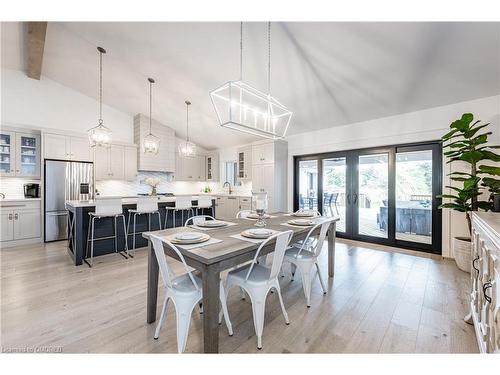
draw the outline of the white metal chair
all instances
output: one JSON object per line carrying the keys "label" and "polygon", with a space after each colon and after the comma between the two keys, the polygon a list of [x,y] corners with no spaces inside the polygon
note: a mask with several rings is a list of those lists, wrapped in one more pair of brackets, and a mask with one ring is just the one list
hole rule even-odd
{"label": "white metal chair", "polygon": [[187,219],[184,225],[186,227],[188,226],[190,222],[194,225],[197,225],[197,223],[202,222],[203,222],[207,219],[212,220],[216,220],[213,216],[205,215],[196,215],[198,216],[193,216]]}
{"label": "white metal chair", "polygon": [[[127,239],[131,234],[133,237],[133,246],[132,246],[134,255],[135,255],[136,243],[136,235],[144,232],[136,232],[136,219],[137,215],[148,215],[148,231],[151,231],[151,215],[158,214],[158,221],[159,229],[162,230],[161,223],[161,219],[159,210],[158,205],[158,198],[154,196],[139,196],[137,202],[136,209],[128,209]],[[130,229],[131,217],[133,214],[133,231],[134,232],[130,233]],[[131,253],[130,255],[132,258],[133,256]]]}
{"label": "white metal chair", "polygon": [[[302,243],[292,245],[285,253],[284,260],[292,264],[292,281],[294,277],[296,268],[299,268],[302,279],[303,288],[306,299],[307,307],[310,307],[310,301],[312,278],[312,273],[313,267],[316,267],[324,295],[327,293],[318,262],[318,258],[321,252],[326,236],[328,229],[335,218],[329,218],[313,226]],[[319,227],[321,227],[319,235],[317,239],[313,239],[313,233],[317,232]]]}
{"label": "white metal chair", "polygon": [[171,211],[172,213],[172,219],[173,227],[176,227],[176,213],[181,210],[182,214],[182,223],[184,223],[184,211],[188,211],[188,218],[189,216],[189,211],[193,217],[192,196],[176,196],[175,205],[174,207],[166,207],[165,223],[164,228],[165,229],[167,228],[168,220],[168,212]]}
{"label": "white metal chair", "polygon": [[[279,298],[282,311],[287,325],[289,324],[288,316],[283,301],[278,280],[278,275],[281,268],[285,251],[293,234],[293,230],[278,233],[270,237],[261,243],[251,263],[237,268],[229,273],[227,279],[227,291],[233,286],[237,286],[245,290],[250,297],[252,305],[254,325],[257,337],[257,345],[258,349],[262,349],[262,337],[264,322],[266,296],[271,289],[275,289]],[[270,242],[276,240],[271,268],[266,267],[256,263],[262,248]]]}
{"label": "white metal chair", "polygon": [[[129,254],[127,242],[127,233],[126,229],[125,216],[123,213],[121,197],[108,197],[104,198],[100,197],[96,199],[95,212],[89,212],[90,221],[89,224],[87,238],[85,263],[90,267],[93,267],[94,241],[109,239],[113,238],[115,247],[115,252],[118,252],[117,247],[117,218],[121,217],[123,221],[123,231],[125,239],[125,246],[126,256],[121,252],[118,253],[127,259]],[[95,229],[95,220],[99,220],[104,218],[113,218],[113,222],[114,236],[109,236],[94,238]],[[89,246],[90,241],[90,262],[87,262]]]}
{"label": "white metal chair", "polygon": [[[183,256],[176,246],[167,240],[151,233],[150,239],[152,243],[158,263],[160,272],[165,288],[165,297],[159,321],[155,331],[154,338],[158,339],[161,327],[166,317],[168,300],[172,300],[176,311],[177,341],[178,352],[181,353],[185,351],[186,344],[192,312],[195,307],[202,299],[201,278],[197,275],[191,272]],[[163,245],[168,245],[177,255],[184,267],[186,273],[179,276],[175,276],[167,263]],[[230,337],[233,335],[232,327],[227,312],[225,293],[222,283],[220,283],[220,299],[225,320]]]}
{"label": "white metal chair", "polygon": [[199,210],[202,209],[211,209],[211,215],[213,218],[214,214],[214,207],[212,203],[213,197],[204,195],[198,195],[197,205],[193,206],[194,207],[196,211],[196,215],[199,215]]}
{"label": "white metal chair", "polygon": [[249,217],[247,216],[253,212],[250,210],[240,210],[236,215],[236,219],[243,218]]}

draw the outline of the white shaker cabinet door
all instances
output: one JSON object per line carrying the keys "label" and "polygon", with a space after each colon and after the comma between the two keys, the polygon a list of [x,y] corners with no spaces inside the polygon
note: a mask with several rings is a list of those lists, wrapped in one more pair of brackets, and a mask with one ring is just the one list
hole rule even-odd
{"label": "white shaker cabinet door", "polygon": [[0,241],[10,241],[14,239],[14,230],[13,225],[14,221],[14,215],[12,211],[2,209],[0,212]]}
{"label": "white shaker cabinet door", "polygon": [[91,148],[89,142],[87,138],[71,137],[70,140],[70,155],[72,160],[78,161],[82,161],[91,162],[92,160],[92,155]]}
{"label": "white shaker cabinet door", "polygon": [[109,158],[109,149],[104,147],[94,147],[94,164],[95,180],[101,180],[110,179]]}
{"label": "white shaker cabinet door", "polygon": [[43,155],[44,153],[44,158],[49,159],[66,160],[70,160],[70,153],[69,149],[70,147],[68,137],[63,135],[55,134],[44,134],[44,148]]}
{"label": "white shaker cabinet door", "polygon": [[130,181],[135,181],[137,177],[137,147],[133,146],[125,146],[124,149],[125,164],[124,167],[125,169],[124,174],[125,180]]}
{"label": "white shaker cabinet door", "polygon": [[41,233],[40,210],[22,210],[24,211],[14,212],[14,239],[17,240],[25,239],[34,238],[40,237]]}
{"label": "white shaker cabinet door", "polygon": [[124,146],[118,145],[112,145],[109,149],[109,160],[110,178],[116,180],[122,180],[126,177],[124,175],[125,163]]}

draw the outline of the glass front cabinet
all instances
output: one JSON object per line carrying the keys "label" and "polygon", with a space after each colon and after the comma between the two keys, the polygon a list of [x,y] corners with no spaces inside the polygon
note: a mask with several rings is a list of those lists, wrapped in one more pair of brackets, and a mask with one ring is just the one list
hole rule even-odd
{"label": "glass front cabinet", "polygon": [[40,179],[40,134],[35,134],[6,131],[0,132],[0,176],[6,176],[25,177],[35,179]]}

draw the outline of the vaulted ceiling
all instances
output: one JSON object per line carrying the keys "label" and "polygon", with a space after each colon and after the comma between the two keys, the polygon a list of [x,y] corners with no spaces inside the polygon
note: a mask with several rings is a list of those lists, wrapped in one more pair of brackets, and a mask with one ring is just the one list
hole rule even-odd
{"label": "vaulted ceiling", "polygon": [[[271,72],[272,94],[294,112],[289,132],[293,134],[378,118],[493,95],[500,94],[500,23],[285,23],[272,24]],[[104,61],[104,103],[131,115],[148,112],[148,77],[155,77],[155,118],[176,130],[181,137],[185,135],[185,98],[193,103],[190,119],[191,138],[204,147],[211,148],[233,145],[255,139],[250,136],[218,127],[208,92],[227,81],[239,78],[239,23],[133,23],[48,23],[42,75],[89,96],[97,99],[97,46],[103,46],[108,52]],[[244,23],[243,79],[264,91],[267,86],[267,28],[265,23]],[[2,26],[2,67],[23,70],[22,24],[5,22]]]}

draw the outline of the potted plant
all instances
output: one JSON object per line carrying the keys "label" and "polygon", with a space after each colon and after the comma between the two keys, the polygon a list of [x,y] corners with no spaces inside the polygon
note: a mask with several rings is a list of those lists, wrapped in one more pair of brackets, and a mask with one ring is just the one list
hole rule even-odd
{"label": "potted plant", "polygon": [[152,196],[156,196],[157,194],[157,189],[160,184],[160,182],[159,178],[151,177],[149,177],[144,180],[144,182],[151,187],[151,191],[150,195]]}
{"label": "potted plant", "polygon": [[445,186],[454,192],[451,194],[444,194],[438,197],[450,199],[451,202],[441,204],[438,208],[448,208],[465,213],[470,237],[455,237],[453,245],[456,263],[460,269],[470,273],[471,257],[471,211],[477,211],[478,209],[489,210],[493,208],[493,197],[485,201],[479,199],[485,188],[493,189],[492,194],[498,193],[498,180],[493,176],[500,176],[500,168],[480,164],[487,160],[496,162],[500,161],[500,156],[490,150],[499,146],[487,146],[488,136],[493,134],[485,129],[490,123],[482,124],[480,120],[475,121],[472,113],[464,113],[461,118],[453,122],[450,126],[450,131],[442,137],[445,150],[444,154],[448,159],[446,164],[461,161],[469,164],[470,170],[466,172],[453,171],[449,175],[451,180],[457,182],[457,186]]}

